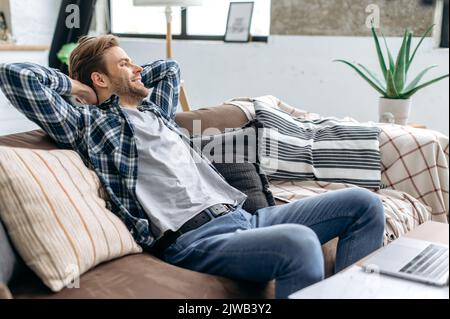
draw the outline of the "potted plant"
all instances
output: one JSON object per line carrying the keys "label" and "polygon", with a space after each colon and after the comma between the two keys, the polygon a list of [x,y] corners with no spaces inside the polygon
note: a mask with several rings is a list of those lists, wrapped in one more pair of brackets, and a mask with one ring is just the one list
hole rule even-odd
{"label": "potted plant", "polygon": [[381,79],[373,72],[361,64],[356,65],[347,61],[339,59],[334,61],[344,63],[352,68],[378,92],[382,95],[379,100],[379,110],[380,122],[392,122],[390,119],[394,120],[396,124],[406,125],[409,114],[411,105],[411,96],[420,90],[449,76],[448,74],[439,77],[425,83],[419,84],[426,73],[435,66],[428,67],[422,71],[411,81],[407,84],[408,73],[414,58],[425,37],[429,35],[433,28],[433,24],[423,35],[411,55],[411,46],[413,33],[407,29],[404,34],[401,47],[395,61],[387,45],[386,39],[384,38],[387,54],[387,62],[380,46],[379,39],[374,27],[372,25],[372,33],[383,77]]}
{"label": "potted plant", "polygon": [[66,45],[65,43],[57,54],[57,58],[63,63],[68,66],[69,64],[69,59],[72,52],[77,46],[77,43],[67,43]]}

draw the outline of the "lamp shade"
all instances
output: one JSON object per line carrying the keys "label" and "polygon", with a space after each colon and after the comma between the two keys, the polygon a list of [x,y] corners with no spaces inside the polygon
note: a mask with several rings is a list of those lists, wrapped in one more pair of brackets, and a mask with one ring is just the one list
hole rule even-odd
{"label": "lamp shade", "polygon": [[179,6],[183,7],[194,6],[198,6],[202,5],[202,0],[133,0],[134,7],[135,6]]}

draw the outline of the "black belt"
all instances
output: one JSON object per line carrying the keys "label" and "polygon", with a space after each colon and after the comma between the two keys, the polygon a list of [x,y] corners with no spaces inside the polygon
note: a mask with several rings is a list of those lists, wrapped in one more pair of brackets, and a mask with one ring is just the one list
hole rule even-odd
{"label": "black belt", "polygon": [[181,236],[181,235],[198,228],[213,219],[224,215],[232,211],[234,206],[222,204],[218,204],[210,207],[204,210],[189,220],[181,226],[179,230],[175,231],[167,230],[161,238],[156,241],[154,248],[154,253],[158,254],[162,254],[166,248],[168,248],[171,244],[175,242],[177,238]]}

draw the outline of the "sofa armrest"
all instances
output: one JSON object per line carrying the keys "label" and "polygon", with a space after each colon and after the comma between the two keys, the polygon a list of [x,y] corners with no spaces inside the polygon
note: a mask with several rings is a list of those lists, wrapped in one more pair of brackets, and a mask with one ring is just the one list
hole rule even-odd
{"label": "sofa armrest", "polygon": [[12,299],[12,295],[8,288],[8,287],[1,283],[0,284],[0,299]]}
{"label": "sofa armrest", "polygon": [[[206,129],[215,129],[221,132],[228,128],[240,128],[248,122],[246,115],[240,108],[233,105],[227,105],[225,104],[220,106],[204,108],[188,112],[180,112],[176,114],[176,121],[179,126],[189,131],[190,135],[194,134],[195,135],[203,134]],[[196,121],[200,121],[195,124],[201,126],[197,128],[194,124]],[[194,132],[194,127],[196,131],[200,128],[200,132]]]}

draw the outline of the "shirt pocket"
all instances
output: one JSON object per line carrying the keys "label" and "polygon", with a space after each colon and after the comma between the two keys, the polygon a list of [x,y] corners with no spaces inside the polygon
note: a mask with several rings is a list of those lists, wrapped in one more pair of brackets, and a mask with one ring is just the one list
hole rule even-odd
{"label": "shirt pocket", "polygon": [[96,123],[92,126],[89,147],[91,153],[98,154],[112,154],[118,150],[120,146],[121,134],[121,124],[119,120],[113,119],[107,119]]}

